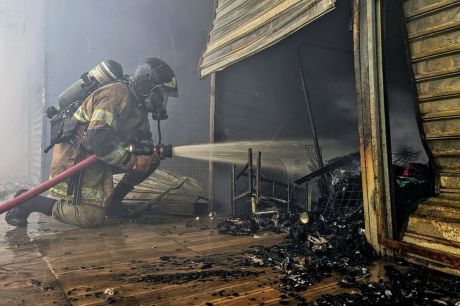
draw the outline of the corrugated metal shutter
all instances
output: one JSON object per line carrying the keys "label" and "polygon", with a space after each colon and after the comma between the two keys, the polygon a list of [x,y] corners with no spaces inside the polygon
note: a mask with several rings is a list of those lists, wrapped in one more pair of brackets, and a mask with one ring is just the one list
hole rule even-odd
{"label": "corrugated metal shutter", "polygon": [[417,87],[420,113],[426,139],[441,177],[440,182],[440,195],[429,199],[422,203],[409,219],[407,230],[403,238],[404,241],[440,250],[456,255],[460,255],[460,103],[460,2],[456,0],[440,0],[436,1],[420,0],[406,0],[404,4],[408,37],[411,51],[412,66]]}
{"label": "corrugated metal shutter", "polygon": [[203,77],[215,71],[221,70],[234,63],[250,56],[278,42],[299,29],[334,9],[336,0],[216,0],[216,7],[215,16],[206,49],[201,59],[200,73]]}

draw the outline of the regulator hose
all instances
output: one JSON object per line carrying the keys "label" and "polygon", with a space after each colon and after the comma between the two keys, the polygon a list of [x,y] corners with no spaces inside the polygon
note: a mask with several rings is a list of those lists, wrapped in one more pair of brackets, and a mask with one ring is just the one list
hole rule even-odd
{"label": "regulator hose", "polygon": [[157,124],[158,136],[158,141],[157,145],[159,146],[162,142],[161,126],[161,120],[157,120]]}

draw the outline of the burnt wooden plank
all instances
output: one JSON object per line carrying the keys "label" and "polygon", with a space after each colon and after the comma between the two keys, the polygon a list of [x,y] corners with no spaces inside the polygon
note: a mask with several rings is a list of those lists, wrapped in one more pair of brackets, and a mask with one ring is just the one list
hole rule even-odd
{"label": "burnt wooden plank", "polygon": [[106,303],[103,291],[107,288],[116,288],[118,294],[114,297],[120,305],[130,305],[154,302],[171,303],[179,305],[183,302],[211,300],[213,293],[236,286],[238,290],[251,292],[260,291],[261,282],[257,276],[238,277],[230,281],[223,281],[217,277],[204,282],[200,281],[189,282],[185,284],[163,284],[138,281],[142,276],[165,274],[185,273],[193,271],[202,271],[199,264],[175,264],[162,260],[161,255],[174,256],[181,260],[210,257],[216,262],[212,269],[228,270],[234,268],[228,261],[229,256],[234,260],[241,260],[241,255],[236,254],[238,250],[245,250],[248,246],[277,242],[282,237],[278,235],[258,238],[230,236],[218,234],[214,229],[201,230],[201,222],[187,223],[183,222],[174,224],[144,225],[146,226],[131,225],[102,228],[100,232],[82,229],[49,237],[51,239],[41,247],[47,263],[63,290],[74,305],[97,305]]}
{"label": "burnt wooden plank", "polygon": [[55,262],[53,259],[47,259],[50,265],[57,268],[68,270],[73,270],[82,269],[79,267],[91,268],[89,267],[107,266],[126,261],[126,258],[133,258],[140,259],[171,255],[177,252],[176,250],[181,248],[180,244],[170,243],[166,245],[156,246],[146,246],[130,249],[132,248],[126,249],[121,248],[118,250],[111,250],[99,252],[89,252],[85,254],[74,256],[69,256],[64,259]]}
{"label": "burnt wooden plank", "polygon": [[42,258],[37,246],[33,244],[28,244],[23,250],[21,246],[17,248],[7,248],[0,242],[2,250],[1,260],[0,264],[1,268],[0,273],[0,305],[62,305],[66,303],[67,299],[64,293],[55,278]]}

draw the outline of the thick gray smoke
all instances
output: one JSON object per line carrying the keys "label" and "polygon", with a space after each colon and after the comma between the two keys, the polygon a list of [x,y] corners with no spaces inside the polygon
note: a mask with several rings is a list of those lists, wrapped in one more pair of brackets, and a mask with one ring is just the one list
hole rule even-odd
{"label": "thick gray smoke", "polygon": [[[165,142],[181,145],[206,142],[208,138],[209,98],[209,80],[199,80],[197,66],[207,35],[212,16],[213,0],[188,1],[184,0],[169,1],[165,0],[103,0],[99,1],[85,0],[78,1],[64,0],[0,0],[0,62],[2,70],[0,86],[2,94],[0,118],[0,140],[2,144],[2,152],[0,160],[0,180],[28,181],[35,169],[42,166],[40,161],[41,131],[36,125],[41,122],[46,105],[40,103],[45,101],[49,105],[55,105],[58,94],[81,75],[105,59],[119,60],[127,74],[132,74],[136,65],[148,57],[158,57],[167,62],[176,73],[179,87],[179,99],[172,99],[168,105],[169,119],[163,125],[163,138]],[[197,162],[185,162],[177,159],[164,165],[190,175],[206,177],[204,167],[208,164]],[[45,157],[43,168],[46,175],[51,153]]]}
{"label": "thick gray smoke", "polygon": [[20,178],[26,175],[24,167],[17,169],[20,159],[27,155],[18,156],[18,160],[16,160],[17,152],[22,150],[24,153],[26,147],[24,138],[18,137],[15,143],[7,145],[11,140],[11,130],[17,131],[17,135],[25,135],[24,127],[19,124],[21,116],[21,112],[25,110],[22,104],[21,80],[25,77],[22,73],[23,69],[23,65],[18,55],[22,52],[22,37],[20,36],[24,21],[22,13],[23,9],[22,3],[19,1],[10,6],[10,15],[6,11],[8,5],[7,1],[1,1],[0,4],[0,65],[3,75],[8,75],[11,81],[1,80],[0,85],[0,91],[2,94],[2,98],[0,102],[0,140],[2,144],[2,152],[0,160],[0,182],[6,179],[6,175],[12,177],[14,172]]}
{"label": "thick gray smoke", "polygon": [[[38,148],[42,135],[35,127],[40,122],[45,100],[50,105],[54,104],[59,93],[83,73],[105,59],[114,59],[122,64],[126,73],[132,74],[137,63],[148,57],[159,57],[168,63],[176,73],[179,87],[179,99],[172,99],[168,105],[169,119],[163,125],[163,138],[165,142],[180,145],[207,143],[209,115],[209,80],[199,80],[197,69],[199,58],[205,46],[213,13],[213,0],[98,0],[34,0],[0,0],[0,61],[2,72],[0,87],[2,94],[0,105],[0,140],[2,144],[0,163],[0,181],[8,179],[27,180],[41,167]],[[222,141],[241,140],[253,140],[312,139],[299,80],[299,62],[296,56],[298,44],[306,44],[302,52],[312,106],[325,156],[341,155],[358,149],[358,138],[351,34],[349,30],[350,8],[347,1],[339,1],[337,9],[276,45],[219,73],[217,78],[218,98],[217,139]],[[392,136],[395,150],[405,149],[400,145],[410,143],[411,147],[421,148],[412,110],[407,78],[400,44],[389,45],[388,75]],[[201,179],[206,180],[206,163],[175,158],[162,165]],[[389,24],[392,41],[402,41],[396,22]],[[49,165],[44,163],[45,175]]]}
{"label": "thick gray smoke", "polygon": [[41,47],[43,43],[43,33],[40,20],[43,20],[43,8],[40,0],[30,2],[25,0],[0,0],[0,90],[1,96],[0,109],[0,182],[13,181],[25,182],[31,180],[37,182],[40,176],[40,160],[33,162],[31,152],[39,152],[41,140],[41,112],[42,106],[41,89],[43,72],[42,67],[43,55]]}
{"label": "thick gray smoke", "polygon": [[[213,12],[213,0],[190,1],[186,0],[103,0],[99,1],[85,0],[74,1],[66,0],[46,0],[47,21],[48,95],[49,101],[54,101],[60,91],[86,71],[105,59],[109,58],[120,62],[126,74],[132,74],[137,64],[149,57],[157,57],[168,63],[176,74],[179,90],[179,99],[171,98],[168,104],[169,119],[162,124],[164,142],[180,145],[208,142],[209,96],[209,80],[200,80],[197,71],[198,61],[206,41]],[[207,163],[186,161],[179,159],[163,162],[164,166],[204,180]],[[152,131],[156,137],[155,127],[152,123]]]}

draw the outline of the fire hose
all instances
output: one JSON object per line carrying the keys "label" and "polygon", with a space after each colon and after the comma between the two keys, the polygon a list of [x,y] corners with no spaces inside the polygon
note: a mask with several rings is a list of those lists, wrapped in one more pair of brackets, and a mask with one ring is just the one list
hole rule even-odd
{"label": "fire hose", "polygon": [[95,154],[91,156],[64,171],[50,180],[44,182],[22,194],[0,205],[0,214],[1,214],[31,199],[35,197],[58,184],[64,180],[68,177],[86,168],[98,160]]}
{"label": "fire hose", "polygon": [[[0,214],[5,212],[37,196],[58,184],[74,174],[88,167],[97,161],[98,159],[96,155],[92,155],[78,163],[52,178],[47,181],[42,183],[37,186],[2,204],[0,204]],[[161,159],[172,156],[172,146],[170,145],[165,146],[163,145],[152,147],[151,148],[143,147],[135,149],[138,154],[136,155],[146,154],[150,154],[155,153],[159,155]]]}

